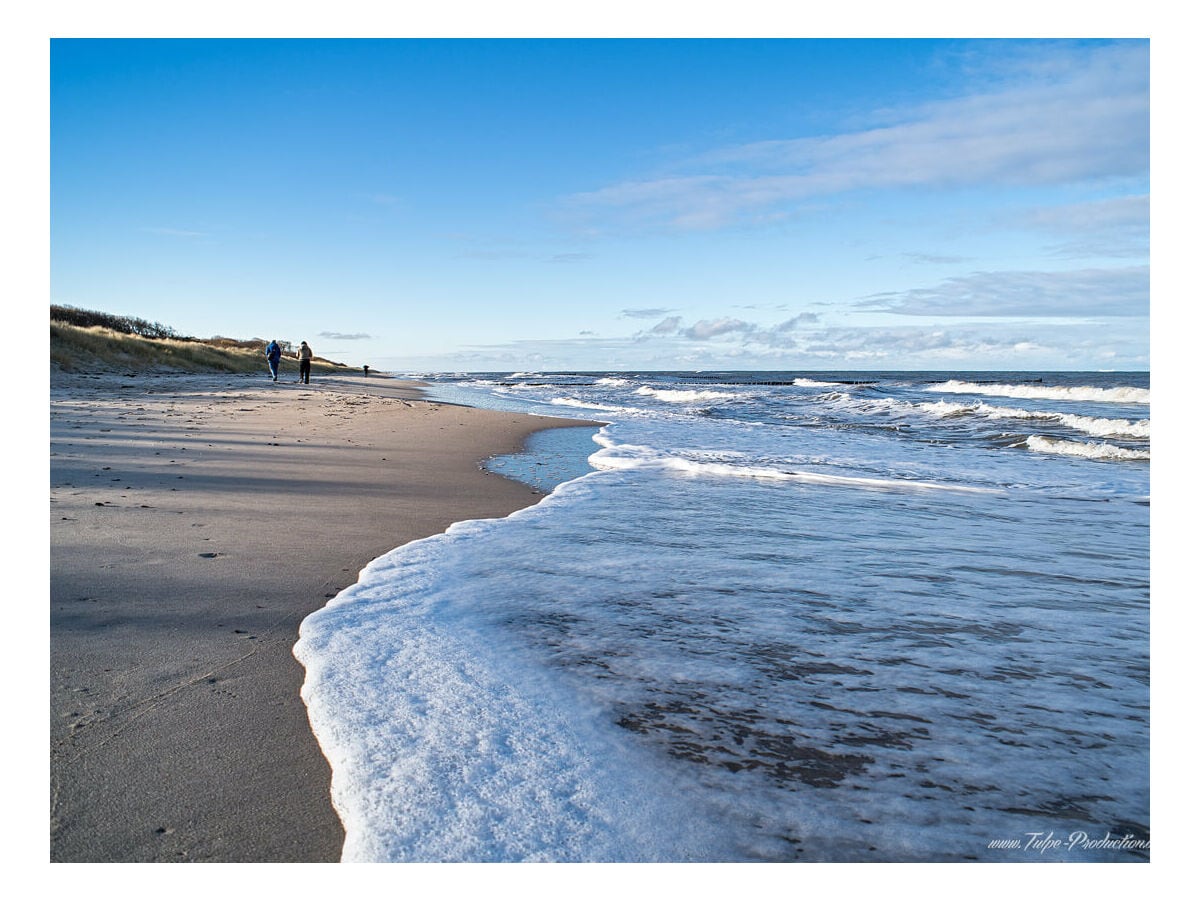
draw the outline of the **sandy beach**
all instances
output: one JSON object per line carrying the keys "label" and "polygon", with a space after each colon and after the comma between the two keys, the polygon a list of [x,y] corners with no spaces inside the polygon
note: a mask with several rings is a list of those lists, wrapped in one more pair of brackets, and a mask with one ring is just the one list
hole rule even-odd
{"label": "sandy beach", "polygon": [[504,516],[539,499],[537,491],[479,469],[482,459],[520,449],[527,435],[544,428],[587,423],[465,408],[422,400],[418,385],[357,375],[314,379],[313,384],[271,383],[266,377],[203,375],[88,376],[51,375],[50,729],[52,861],[337,861],[344,834],[329,801],[330,770],[311,732],[300,693],[304,671],[291,654],[301,620],[351,582],[368,561],[406,542],[441,532],[457,520]]}

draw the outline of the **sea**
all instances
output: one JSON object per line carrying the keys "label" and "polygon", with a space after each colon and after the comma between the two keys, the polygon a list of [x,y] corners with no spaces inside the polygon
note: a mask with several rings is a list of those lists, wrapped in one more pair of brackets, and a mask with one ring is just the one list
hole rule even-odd
{"label": "sea", "polygon": [[807,862],[1144,862],[1149,860],[1150,385],[1148,372],[731,372],[422,374],[432,400],[602,422],[541,432],[517,455],[488,460],[487,469],[547,492],[541,501],[504,519],[459,522],[443,534],[402,546],[368,564],[354,583],[303,622],[295,653],[307,671],[302,694],[333,775],[333,801],[346,829],[344,861]]}

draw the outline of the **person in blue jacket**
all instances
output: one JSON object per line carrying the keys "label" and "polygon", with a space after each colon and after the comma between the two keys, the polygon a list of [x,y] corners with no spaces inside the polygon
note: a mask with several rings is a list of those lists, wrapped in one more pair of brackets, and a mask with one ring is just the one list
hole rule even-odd
{"label": "person in blue jacket", "polygon": [[266,348],[265,352],[273,381],[278,381],[278,372],[279,364],[282,354],[282,350],[277,340],[272,339]]}

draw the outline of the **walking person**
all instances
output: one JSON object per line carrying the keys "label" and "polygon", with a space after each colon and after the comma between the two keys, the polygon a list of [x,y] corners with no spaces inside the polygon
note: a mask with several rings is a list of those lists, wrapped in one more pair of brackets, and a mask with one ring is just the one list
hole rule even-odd
{"label": "walking person", "polygon": [[282,354],[282,349],[277,340],[272,339],[266,348],[265,353],[273,380],[277,382],[278,378],[279,365]]}
{"label": "walking person", "polygon": [[311,364],[313,353],[307,342],[302,340],[299,348],[297,352],[297,357],[300,364],[300,376],[298,381],[308,384],[310,380]]}

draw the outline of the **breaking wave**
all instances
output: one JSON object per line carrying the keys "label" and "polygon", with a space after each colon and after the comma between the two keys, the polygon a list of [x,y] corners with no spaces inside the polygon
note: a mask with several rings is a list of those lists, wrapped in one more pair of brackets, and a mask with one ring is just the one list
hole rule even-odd
{"label": "breaking wave", "polygon": [[1086,442],[1079,442],[1034,435],[1026,439],[1025,444],[1029,450],[1037,452],[1080,457],[1094,459],[1150,460],[1150,450],[1138,450],[1125,448],[1108,443]]}
{"label": "breaking wave", "polygon": [[741,394],[707,390],[692,390],[660,389],[643,386],[637,389],[636,394],[643,396],[649,396],[664,402],[681,403],[691,403],[704,401],[737,399]]}
{"label": "breaking wave", "polygon": [[1150,439],[1150,421],[1092,417],[1075,414],[1021,409],[1008,407],[995,407],[984,403],[962,404],[940,400],[935,403],[921,404],[921,408],[942,418],[952,418],[970,415],[977,415],[995,419],[1023,419],[1055,422],[1080,432],[1099,437],[1125,437]]}
{"label": "breaking wave", "polygon": [[952,380],[929,386],[926,390],[933,392],[974,394],[1030,399],[1064,400],[1143,404],[1150,404],[1150,389],[1123,386],[1107,388],[1083,386],[1060,386],[1040,384],[1016,384],[980,383]]}

